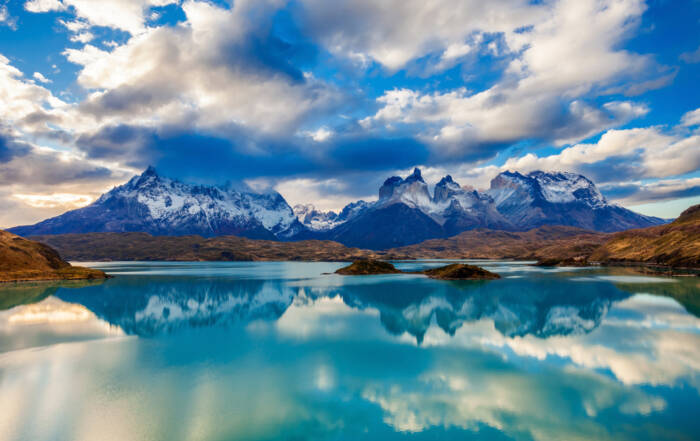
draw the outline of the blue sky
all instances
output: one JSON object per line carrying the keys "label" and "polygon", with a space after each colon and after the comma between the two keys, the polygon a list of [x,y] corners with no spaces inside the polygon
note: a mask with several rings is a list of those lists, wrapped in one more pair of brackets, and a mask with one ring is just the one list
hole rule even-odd
{"label": "blue sky", "polygon": [[564,170],[582,173],[595,181],[610,200],[649,214],[671,217],[700,199],[700,1],[582,0],[542,1],[410,0],[257,0],[208,2],[195,0],[0,0],[0,227],[32,222],[83,205],[152,163],[163,174],[194,182],[242,181],[254,188],[276,188],[291,204],[312,202],[322,209],[337,209],[354,199],[372,199],[384,178],[420,166],[430,184],[449,172],[459,183],[484,189],[500,171]]}

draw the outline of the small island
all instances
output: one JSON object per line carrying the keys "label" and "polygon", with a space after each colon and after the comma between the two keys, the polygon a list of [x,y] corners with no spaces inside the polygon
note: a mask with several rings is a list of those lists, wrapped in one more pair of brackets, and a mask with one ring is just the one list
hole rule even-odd
{"label": "small island", "polygon": [[359,260],[355,261],[350,265],[339,269],[334,273],[342,275],[368,275],[387,274],[402,273],[402,271],[398,270],[390,263],[384,261],[369,259],[364,260]]}
{"label": "small island", "polygon": [[[466,264],[450,264],[445,266],[416,272],[410,272],[410,274],[424,274],[433,279],[450,280],[485,280],[500,279],[499,275],[486,270],[480,267]],[[358,260],[347,266],[339,269],[334,273],[344,275],[366,275],[389,274],[404,273],[396,268],[391,263],[377,260]]]}
{"label": "small island", "polygon": [[480,267],[466,264],[452,264],[422,271],[422,273],[427,275],[429,278],[445,280],[487,280],[500,279],[499,275],[491,272]]}

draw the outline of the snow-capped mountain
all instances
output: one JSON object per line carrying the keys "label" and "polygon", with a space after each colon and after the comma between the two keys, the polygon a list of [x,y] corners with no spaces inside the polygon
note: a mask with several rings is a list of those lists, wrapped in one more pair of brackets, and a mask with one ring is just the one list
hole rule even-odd
{"label": "snow-capped mountain", "polygon": [[389,177],[380,188],[378,201],[372,204],[365,205],[361,213],[329,231],[329,238],[350,246],[378,249],[412,244],[428,239],[453,235],[465,230],[481,227],[500,229],[512,229],[510,223],[497,211],[491,198],[472,189],[464,189],[448,175],[436,185],[432,196],[419,168],[415,168],[413,173],[404,179],[398,176]]}
{"label": "snow-capped mountain", "polygon": [[207,237],[230,234],[252,238],[273,239],[288,239],[304,229],[283,197],[278,192],[256,193],[240,191],[230,186],[211,186],[187,184],[158,175],[154,168],[150,167],[140,175],[104,194],[89,206],[71,211],[31,226],[14,227],[10,230],[20,235],[56,234],[67,233],[140,231],[156,235],[176,235],[197,234]]}
{"label": "snow-capped mountain", "polygon": [[316,209],[313,204],[299,204],[294,206],[293,210],[299,221],[307,228],[313,232],[323,232],[328,231],[337,226],[360,214],[373,204],[360,200],[347,205],[338,213],[333,211],[323,212]]}
{"label": "snow-capped mountain", "polygon": [[430,217],[441,226],[447,229],[446,233],[457,232],[478,227],[484,227],[498,229],[508,229],[510,226],[508,222],[496,209],[490,196],[480,193],[474,189],[464,188],[454,181],[450,175],[445,176],[437,183],[431,196],[427,185],[423,179],[419,168],[415,168],[412,174],[405,179],[395,176],[387,179],[379,191],[379,199],[376,206],[387,206],[397,203],[402,203],[412,208],[418,209]]}
{"label": "snow-capped mountain", "polygon": [[546,173],[539,170],[525,175],[515,172],[503,172],[492,180],[490,188],[486,193],[492,198],[498,211],[518,230],[525,230],[545,225],[561,225],[574,226],[597,231],[610,232],[662,224],[664,220],[639,214],[608,202],[589,179],[579,174],[560,172]]}
{"label": "snow-capped mountain", "polygon": [[449,174],[436,184],[432,194],[417,167],[406,179],[396,176],[388,178],[380,188],[378,201],[365,206],[360,214],[346,221],[334,220],[335,226],[326,230],[326,237],[350,246],[378,249],[407,245],[433,238],[452,236],[464,231],[479,228],[515,231],[523,231],[546,225],[565,225],[606,232],[661,224],[665,220],[641,215],[608,202],[590,180],[580,174],[538,171],[525,175],[515,172],[503,172],[492,180],[490,189],[484,192],[460,186]]}
{"label": "snow-capped mountain", "polygon": [[302,224],[313,231],[326,231],[334,227],[339,223],[335,221],[339,215],[333,211],[323,212],[316,209],[313,204],[298,204],[293,207],[294,213]]}
{"label": "snow-capped mountain", "polygon": [[379,189],[379,199],[376,206],[386,206],[397,203],[402,203],[410,207],[420,209],[425,212],[430,212],[434,210],[433,200],[429,192],[428,187],[422,177],[420,169],[415,168],[412,174],[404,179],[398,176],[389,177]]}
{"label": "snow-capped mountain", "polygon": [[598,231],[609,232],[661,224],[665,220],[641,215],[608,202],[589,179],[579,174],[535,171],[526,175],[515,172],[503,172],[494,178],[489,189],[483,192],[463,187],[448,175],[438,182],[431,193],[418,168],[405,178],[394,176],[387,179],[380,188],[377,202],[359,201],[349,204],[339,212],[321,212],[310,205],[298,205],[293,210],[279,193],[272,191],[264,193],[237,190],[231,185],[217,186],[193,185],[160,176],[150,167],[140,175],[104,194],[92,204],[33,225],[10,228],[11,232],[25,236],[48,234],[102,232],[145,232],[155,235],[182,235],[195,234],[204,236],[235,235],[251,238],[275,240],[324,239],[334,240],[348,246],[372,249],[383,249],[413,244],[429,239],[453,236],[467,230],[478,228],[513,231],[523,231],[546,225],[567,225]]}

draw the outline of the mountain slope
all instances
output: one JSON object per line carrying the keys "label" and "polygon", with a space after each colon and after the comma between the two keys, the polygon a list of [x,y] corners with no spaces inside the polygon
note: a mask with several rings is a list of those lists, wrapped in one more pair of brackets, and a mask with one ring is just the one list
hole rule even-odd
{"label": "mountain slope", "polygon": [[345,245],[376,250],[390,248],[419,242],[430,238],[443,236],[443,230],[438,223],[419,209],[410,207],[403,203],[399,202],[384,206],[375,206],[361,214],[336,227],[329,232],[327,238],[339,242]]}
{"label": "mountain slope", "polygon": [[696,205],[687,209],[675,220],[669,224],[650,228],[625,231],[613,235],[610,240],[605,243],[592,254],[591,260],[603,262],[640,262],[678,267],[700,267],[700,205]]}
{"label": "mountain slope", "polygon": [[85,268],[72,266],[63,260],[56,251],[44,244],[22,238],[13,234],[0,230],[0,282],[16,281],[45,280],[88,279],[105,278],[104,272]]}
{"label": "mountain slope", "polygon": [[493,179],[487,194],[493,198],[497,210],[513,225],[513,229],[523,231],[545,225],[564,225],[604,232],[612,232],[635,228],[640,228],[662,224],[665,220],[639,214],[608,202],[599,191],[593,182],[581,175],[563,172],[546,173],[539,170],[526,175],[515,172],[503,172]]}
{"label": "mountain slope", "polygon": [[351,204],[343,210],[336,220],[336,226],[328,231],[328,238],[347,245],[373,249],[382,249],[413,244],[427,239],[446,236],[477,227],[510,228],[509,222],[497,212],[490,197],[473,190],[464,189],[448,175],[437,184],[432,196],[419,168],[415,168],[413,173],[405,178],[395,176],[388,178],[380,188],[378,201],[372,204],[368,204],[361,201],[351,207],[353,215],[344,220],[342,216]]}
{"label": "mountain slope", "polygon": [[587,259],[591,253],[607,240],[610,235],[566,226],[543,226],[536,229],[524,232],[512,232],[483,229],[470,230],[449,238],[428,240],[418,244],[387,250],[391,253],[408,255],[413,258],[428,258],[469,259],[478,258],[501,259],[505,258],[538,260],[550,258],[565,259]]}
{"label": "mountain slope", "polygon": [[287,242],[248,239],[234,236],[223,236],[212,238],[204,238],[200,236],[155,236],[145,233],[88,233],[84,234],[68,234],[36,236],[31,237],[54,248],[67,259],[83,261],[226,261],[349,261],[364,258],[382,259],[397,258],[405,258],[406,256],[391,255],[355,248],[349,248],[335,242],[314,240]]}
{"label": "mountain slope", "polygon": [[197,234],[207,237],[233,234],[251,238],[272,239],[286,239],[297,234],[304,229],[283,197],[275,192],[261,194],[241,192],[229,187],[191,185],[159,176],[150,166],[144,173],[102,195],[98,200],[86,207],[71,211],[34,225],[13,228],[8,231],[24,236],[50,234],[100,232],[146,232],[156,235],[178,235]]}
{"label": "mountain slope", "polygon": [[451,237],[462,232],[480,228],[509,231],[526,231],[545,225],[562,225],[604,232],[611,232],[662,224],[665,220],[641,215],[609,203],[590,180],[579,174],[534,172],[527,175],[514,172],[503,172],[493,179],[489,191],[483,192],[461,186],[448,175],[437,183],[431,193],[418,168],[405,178],[394,176],[387,179],[379,189],[377,202],[359,201],[349,204],[339,212],[320,212],[311,205],[297,205],[293,210],[278,192],[256,193],[236,190],[231,185],[219,186],[191,185],[160,176],[150,166],[144,173],[104,194],[92,204],[33,225],[16,227],[8,231],[24,236],[73,233],[106,232],[144,232],[154,235],[197,235],[208,237],[235,235],[255,239],[278,240],[298,240],[313,239],[337,241],[347,246],[371,249],[384,249],[415,244],[428,239]]}
{"label": "mountain slope", "polygon": [[473,229],[483,229],[509,231],[526,231],[546,225],[561,225],[602,232],[611,232],[663,224],[665,220],[641,215],[609,203],[598,190],[593,182],[580,174],[536,171],[526,175],[515,172],[503,172],[492,180],[490,189],[485,192],[463,187],[447,175],[436,184],[432,195],[418,168],[413,173],[405,178],[395,176],[388,178],[380,188],[378,202],[364,206],[360,213],[346,222],[336,217],[332,221],[333,226],[325,228],[326,237],[346,245],[377,249],[415,244],[427,239],[451,237]]}

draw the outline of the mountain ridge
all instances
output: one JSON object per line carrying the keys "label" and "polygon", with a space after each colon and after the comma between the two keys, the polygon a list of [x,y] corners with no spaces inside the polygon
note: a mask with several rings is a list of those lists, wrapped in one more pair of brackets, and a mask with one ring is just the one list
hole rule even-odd
{"label": "mountain ridge", "polygon": [[239,191],[229,186],[209,186],[189,184],[160,176],[153,167],[149,167],[140,175],[135,176],[126,183],[116,187],[101,196],[91,204],[32,225],[15,227],[7,230],[20,235],[101,232],[145,232],[156,235],[178,235],[197,234],[208,237],[230,234],[259,239],[273,239],[284,240],[297,234],[304,229],[283,197],[278,192],[270,192],[265,194]]}
{"label": "mountain ridge", "polygon": [[[665,220],[642,215],[608,202],[590,179],[576,173],[535,171],[526,175],[508,171],[500,173],[491,182],[490,188],[483,192],[463,187],[448,174],[435,185],[432,196],[419,168],[415,168],[408,177],[393,176],[385,180],[378,192],[378,201],[364,206],[361,212],[344,222],[335,221],[332,227],[315,231],[323,237],[346,245],[372,249],[385,249],[410,245],[430,239],[451,237],[462,232],[480,228],[508,231],[526,231],[546,225],[562,225],[603,232],[612,232],[626,229],[661,225]],[[304,218],[304,224],[312,230],[315,229]]]}
{"label": "mountain ridge", "polygon": [[430,239],[451,237],[470,230],[482,228],[507,231],[525,231],[545,225],[563,225],[605,232],[658,225],[665,220],[638,214],[608,202],[588,178],[574,173],[534,171],[526,175],[510,171],[502,172],[493,179],[489,190],[481,191],[462,186],[449,175],[442,178],[431,191],[418,167],[406,177],[392,176],[385,180],[378,191],[378,200],[374,202],[357,201],[347,205],[339,212],[320,212],[310,204],[292,206],[276,191],[261,193],[236,189],[229,185],[204,185],[188,184],[159,175],[152,166],[141,174],[103,194],[92,204],[34,224],[8,229],[14,233],[25,236],[53,234],[101,232],[145,232],[155,236],[194,235],[213,237],[233,235],[253,239],[289,241],[316,239],[335,241],[347,246],[378,250],[412,245]]}
{"label": "mountain ridge", "polygon": [[362,259],[501,259],[577,262],[582,265],[591,262],[603,264],[646,264],[676,267],[700,268],[700,204],[688,210],[671,224],[617,233],[601,233],[568,226],[545,225],[525,232],[514,232],[479,228],[463,232],[450,238],[430,239],[417,244],[377,251],[347,247],[337,242],[312,240],[288,242],[257,240],[228,236],[206,239],[199,236],[151,236],[146,233],[95,233],[36,236],[31,239],[45,243],[56,249],[65,258],[72,260],[262,260],[348,261]]}

